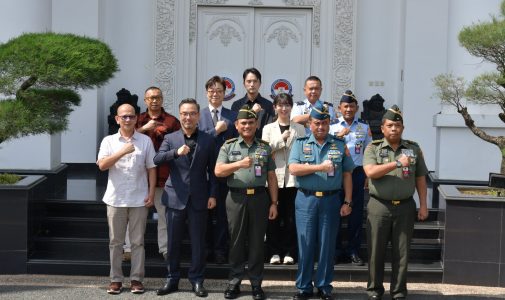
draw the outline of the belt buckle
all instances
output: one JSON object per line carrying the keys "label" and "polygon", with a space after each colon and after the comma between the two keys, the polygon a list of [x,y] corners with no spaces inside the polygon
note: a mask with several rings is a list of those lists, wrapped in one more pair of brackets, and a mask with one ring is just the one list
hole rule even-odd
{"label": "belt buckle", "polygon": [[393,200],[391,201],[392,205],[396,206],[399,205],[401,201],[397,200]]}
{"label": "belt buckle", "polygon": [[322,197],[323,196],[323,192],[321,191],[316,191],[315,194],[316,197]]}
{"label": "belt buckle", "polygon": [[255,193],[255,192],[254,188],[247,188],[246,190],[246,194],[249,195],[254,195]]}

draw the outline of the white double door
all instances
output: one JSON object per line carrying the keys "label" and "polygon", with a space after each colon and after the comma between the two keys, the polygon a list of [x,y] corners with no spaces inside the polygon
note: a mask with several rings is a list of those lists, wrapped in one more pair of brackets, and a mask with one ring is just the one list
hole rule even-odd
{"label": "white double door", "polygon": [[262,73],[262,83],[260,91],[263,97],[270,99],[272,83],[279,79],[285,79],[291,84],[294,101],[304,100],[303,87],[305,78],[311,74],[312,25],[312,10],[305,8],[268,8],[246,7],[226,7],[198,6],[196,57],[197,61],[196,74],[196,96],[201,105],[207,106],[205,83],[209,78],[215,75],[229,78],[235,85],[235,96],[224,103],[225,107],[230,107],[232,102],[245,95],[242,74],[246,68],[255,67]]}

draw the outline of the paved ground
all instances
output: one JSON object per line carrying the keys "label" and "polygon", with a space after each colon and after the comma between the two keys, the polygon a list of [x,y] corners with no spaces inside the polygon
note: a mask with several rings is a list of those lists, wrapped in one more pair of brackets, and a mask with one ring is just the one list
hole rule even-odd
{"label": "paved ground", "polygon": [[[0,299],[127,299],[199,299],[191,293],[189,284],[186,279],[180,283],[180,292],[160,297],[156,295],[155,290],[162,285],[164,279],[156,278],[146,278],[145,283],[147,290],[144,295],[133,295],[127,291],[118,296],[113,296],[106,294],[106,286],[109,279],[104,277],[78,276],[20,275],[0,275]],[[498,288],[434,284],[416,284],[409,284],[410,295],[408,299],[419,300],[452,299],[457,300],[498,299],[505,299],[505,288]],[[366,299],[365,292],[366,282],[333,282],[336,299]],[[269,299],[290,299],[295,292],[293,281],[265,281],[264,289]],[[209,292],[209,299],[223,299],[223,292],[226,283],[222,280],[206,280],[205,285]],[[242,295],[238,299],[251,299],[250,288],[249,284],[242,284]],[[385,300],[390,298],[384,296]]]}

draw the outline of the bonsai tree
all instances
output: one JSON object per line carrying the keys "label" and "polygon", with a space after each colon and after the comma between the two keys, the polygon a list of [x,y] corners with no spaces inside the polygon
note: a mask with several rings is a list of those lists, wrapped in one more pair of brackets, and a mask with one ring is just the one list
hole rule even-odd
{"label": "bonsai tree", "polygon": [[505,0],[501,4],[501,14],[497,17],[492,17],[491,22],[483,22],[465,27],[460,31],[458,38],[461,45],[469,51],[469,53],[486,61],[496,65],[496,71],[482,74],[473,79],[468,85],[463,78],[455,76],[452,74],[442,74],[437,76],[433,80],[436,89],[435,96],[443,102],[454,106],[456,110],[463,118],[466,126],[470,129],[473,134],[485,141],[495,145],[500,149],[502,157],[500,172],[505,175],[505,136],[493,136],[488,134],[476,125],[465,104],[465,100],[476,103],[483,104],[496,104],[502,109],[498,116],[505,123]]}
{"label": "bonsai tree", "polygon": [[86,89],[99,87],[106,83],[118,69],[117,62],[109,47],[101,41],[95,39],[68,34],[44,33],[27,33],[0,45],[0,143],[10,139],[36,134],[61,132],[68,128],[68,116],[75,106],[79,106],[81,99],[76,89]]}

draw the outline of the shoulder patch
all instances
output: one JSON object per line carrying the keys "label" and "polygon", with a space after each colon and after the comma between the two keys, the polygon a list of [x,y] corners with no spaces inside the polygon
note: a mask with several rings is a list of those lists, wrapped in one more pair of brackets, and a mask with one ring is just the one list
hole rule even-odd
{"label": "shoulder patch", "polygon": [[300,101],[296,102],[296,105],[304,105],[305,102],[303,101]]}
{"label": "shoulder patch", "polygon": [[364,120],[360,118],[358,118],[358,122],[365,124],[369,125],[368,124],[365,120]]}
{"label": "shoulder patch", "polygon": [[333,107],[333,104],[329,102],[325,101],[323,103],[329,106]]}
{"label": "shoulder patch", "polygon": [[227,140],[226,139],[225,143],[228,144],[232,143],[238,140],[238,138],[232,138]]}
{"label": "shoulder patch", "polygon": [[419,147],[418,143],[415,142],[410,140],[404,140],[406,143]]}
{"label": "shoulder patch", "polygon": [[306,140],[310,137],[306,136],[304,137],[299,137],[295,140],[304,141],[302,140]]}
{"label": "shoulder patch", "polygon": [[377,139],[379,140],[374,140],[373,139],[372,144],[377,145],[383,142],[383,139]]}
{"label": "shoulder patch", "polygon": [[263,144],[269,145],[270,144],[266,141],[261,139],[258,139],[259,142]]}

